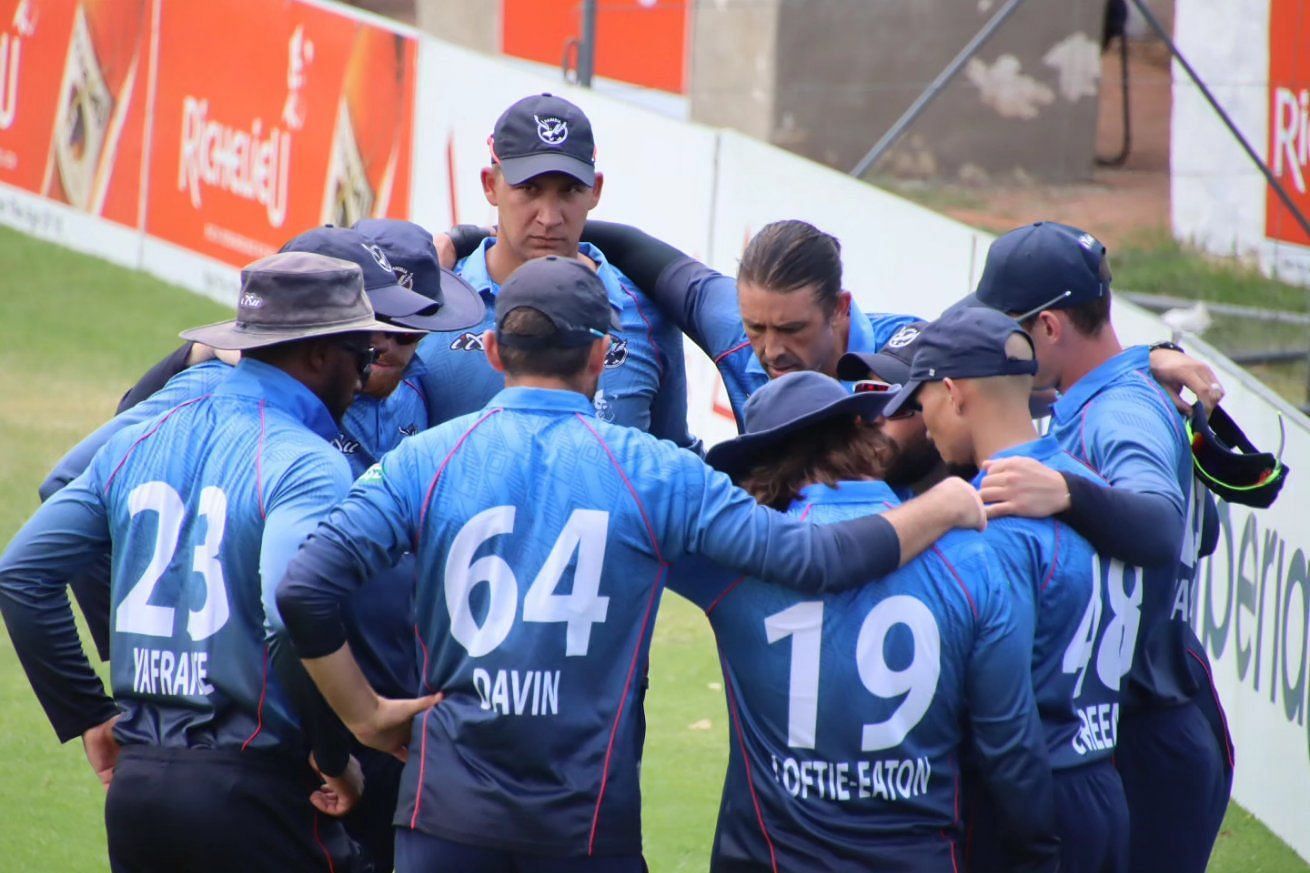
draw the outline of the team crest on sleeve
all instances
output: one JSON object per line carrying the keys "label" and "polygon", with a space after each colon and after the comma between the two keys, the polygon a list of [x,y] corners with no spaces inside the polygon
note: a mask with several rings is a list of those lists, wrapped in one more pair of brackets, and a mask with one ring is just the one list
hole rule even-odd
{"label": "team crest on sleeve", "polygon": [[568,134],[567,122],[557,117],[549,116],[544,118],[534,115],[537,126],[537,133],[541,141],[549,145],[561,145],[566,141]]}
{"label": "team crest on sleeve", "polygon": [[593,403],[597,418],[602,421],[609,422],[613,422],[615,417],[614,409],[609,401],[605,396],[604,390],[600,389],[594,394]]}
{"label": "team crest on sleeve", "polygon": [[372,464],[358,479],[356,484],[365,484],[380,481],[384,478],[384,471],[380,462]]}
{"label": "team crest on sleeve", "polygon": [[628,343],[627,339],[615,337],[607,351],[604,364],[605,368],[616,368],[622,366],[629,358]]}
{"label": "team crest on sleeve", "polygon": [[481,335],[470,332],[465,332],[451,342],[450,348],[455,351],[484,351]]}
{"label": "team crest on sleeve", "polygon": [[916,327],[907,325],[902,327],[896,331],[886,343],[887,347],[892,348],[902,348],[908,345],[912,342],[919,336],[920,330]]}
{"label": "team crest on sleeve", "polygon": [[407,437],[412,436],[418,432],[418,426],[412,423],[408,425],[403,425],[398,428],[398,430],[402,437]]}

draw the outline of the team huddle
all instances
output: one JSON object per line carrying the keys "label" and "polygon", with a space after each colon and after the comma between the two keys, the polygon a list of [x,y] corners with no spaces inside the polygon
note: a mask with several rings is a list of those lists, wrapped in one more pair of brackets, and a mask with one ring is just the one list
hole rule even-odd
{"label": "team huddle", "polygon": [[[1174,346],[1123,348],[1114,332],[1106,247],[1079,228],[1039,221],[995,240],[975,292],[934,320],[861,311],[841,284],[840,245],[803,221],[769,223],[750,240],[732,278],[633,227],[586,220],[603,190],[590,123],[577,106],[548,94],[513,103],[496,122],[481,183],[499,223],[437,234],[397,219],[311,229],[244,269],[235,320],[194,329],[124,397],[118,414],[64,455],[41,488],[42,505],[0,556],[0,610],[32,686],[61,742],[78,737],[105,787],[109,860],[113,871],[454,871],[524,873],[643,871],[640,782],[649,645],[664,587],[702,607],[716,637],[730,722],[727,764],[710,871],[1204,871],[1228,802],[1234,754],[1206,655],[1189,624],[1197,563],[1218,540],[1214,495],[1269,505],[1286,472],[1249,469],[1259,455],[1227,452],[1241,434],[1215,405],[1223,393],[1210,370]],[[741,434],[706,451],[688,428],[683,336],[715,360]],[[111,677],[107,692],[84,652],[66,592],[71,587]],[[1209,448],[1210,475],[1196,476],[1193,441]]]}

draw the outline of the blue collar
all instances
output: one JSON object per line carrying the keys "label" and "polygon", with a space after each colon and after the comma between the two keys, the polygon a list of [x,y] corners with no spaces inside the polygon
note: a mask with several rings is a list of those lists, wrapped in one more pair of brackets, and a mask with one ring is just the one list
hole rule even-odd
{"label": "blue collar", "polygon": [[[1054,437],[1044,436],[1037,439],[1007,448],[994,454],[991,459],[996,460],[1007,457],[1028,457],[1044,463],[1050,458],[1063,452],[1062,448]],[[984,474],[981,470],[972,481],[974,487],[979,488]]]}
{"label": "blue collar", "polygon": [[594,402],[573,390],[526,387],[506,387],[497,393],[489,402],[486,408],[499,408],[569,414],[577,413],[595,418]]}
{"label": "blue collar", "polygon": [[[865,316],[852,298],[850,310],[850,324],[847,340],[846,352],[876,352],[876,336],[867,316]],[[759,377],[767,382],[770,377],[756,355],[752,353],[746,365],[746,371]]]}
{"label": "blue collar", "polygon": [[243,358],[232,371],[214,390],[214,395],[239,397],[265,401],[268,405],[285,412],[327,441],[340,434],[340,430],[323,401],[301,382],[277,367],[249,358]]}
{"label": "blue collar", "polygon": [[901,502],[889,485],[881,480],[852,480],[839,482],[837,486],[830,486],[822,484],[811,484],[802,489],[793,506],[808,504],[830,505],[835,504],[860,504],[865,505],[885,502],[895,506]]}
{"label": "blue collar", "polygon": [[1072,420],[1101,391],[1134,371],[1149,373],[1149,349],[1144,346],[1133,346],[1110,358],[1078,380],[1054,405],[1051,412],[1053,421],[1062,425]]}
{"label": "blue collar", "polygon": [[[470,255],[457,265],[457,273],[480,293],[486,303],[492,308],[500,287],[490,276],[487,264],[487,252],[496,242],[495,237],[488,237]],[[595,262],[598,275],[605,287],[612,307],[620,312],[629,298],[622,286],[619,271],[609,263],[600,250],[590,243],[581,242],[578,251]]]}

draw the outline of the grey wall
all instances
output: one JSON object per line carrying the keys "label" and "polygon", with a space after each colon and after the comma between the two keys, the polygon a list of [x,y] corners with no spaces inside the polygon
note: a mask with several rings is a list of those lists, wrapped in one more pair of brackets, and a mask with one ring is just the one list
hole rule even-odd
{"label": "grey wall", "polygon": [[417,27],[440,39],[487,53],[500,52],[501,6],[497,0],[412,0],[415,7]]}
{"label": "grey wall", "polygon": [[[736,127],[843,170],[849,170],[1002,3],[998,0],[772,0],[723,0],[698,6],[693,31],[692,118],[711,124]],[[965,71],[946,89],[874,172],[976,181],[1021,176],[1060,181],[1090,176],[1093,162],[1103,0],[1026,0]],[[772,32],[772,46],[757,34]]]}

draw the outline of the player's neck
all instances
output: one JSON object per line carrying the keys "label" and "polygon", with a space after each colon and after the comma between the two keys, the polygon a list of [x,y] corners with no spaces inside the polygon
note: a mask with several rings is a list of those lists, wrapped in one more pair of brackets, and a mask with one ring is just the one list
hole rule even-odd
{"label": "player's neck", "polygon": [[971,424],[976,462],[980,465],[983,461],[991,458],[1003,451],[1036,440],[1038,433],[1026,407],[1018,403],[998,403],[978,410]]}
{"label": "player's neck", "polygon": [[[504,284],[513,272],[527,260],[517,253],[513,248],[502,241],[489,246],[486,252],[486,263],[488,276],[498,285]],[[590,266],[593,270],[597,268],[597,264],[579,251],[574,250],[573,256]]]}
{"label": "player's neck", "polygon": [[1081,337],[1070,350],[1066,365],[1061,375],[1060,383],[1057,387],[1062,392],[1067,392],[1080,380],[1089,373],[1124,350],[1111,324],[1106,324],[1095,337]]}
{"label": "player's neck", "polygon": [[587,392],[585,386],[574,380],[570,380],[557,377],[531,374],[523,374],[511,376],[507,374],[505,382],[506,387],[518,387],[576,392],[589,399],[594,392]]}

